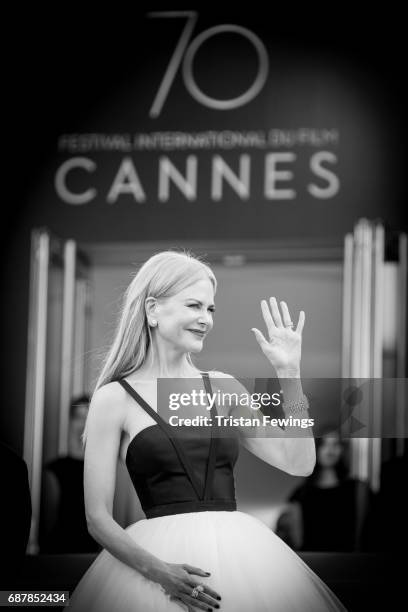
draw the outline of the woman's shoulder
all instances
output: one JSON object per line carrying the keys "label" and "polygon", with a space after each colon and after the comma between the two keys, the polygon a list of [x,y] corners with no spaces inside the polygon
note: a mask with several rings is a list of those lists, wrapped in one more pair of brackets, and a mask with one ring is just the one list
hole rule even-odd
{"label": "woman's shoulder", "polygon": [[92,397],[92,402],[96,401],[99,403],[104,403],[122,398],[125,396],[125,391],[118,381],[113,381],[108,383],[107,383],[97,389],[94,393]]}
{"label": "woman's shoulder", "polygon": [[91,400],[89,412],[90,415],[97,413],[99,419],[120,420],[123,418],[126,406],[126,393],[122,386],[117,381],[112,381],[98,388],[94,393]]}
{"label": "woman's shoulder", "polygon": [[226,392],[240,394],[240,395],[249,393],[249,391],[243,382],[236,377],[230,374],[217,370],[213,370],[208,372],[210,378],[213,382],[219,389]]}

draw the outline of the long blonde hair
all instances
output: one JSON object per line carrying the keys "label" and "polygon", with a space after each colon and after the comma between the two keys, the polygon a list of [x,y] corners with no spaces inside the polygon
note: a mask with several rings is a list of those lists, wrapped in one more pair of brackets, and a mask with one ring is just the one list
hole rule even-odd
{"label": "long blonde hair", "polygon": [[[141,267],[128,287],[124,295],[123,304],[113,343],[104,360],[100,375],[97,380],[95,390],[108,383],[120,378],[128,376],[142,366],[146,359],[148,349],[151,343],[151,336],[145,309],[145,302],[148,297],[161,298],[171,297],[195,282],[204,275],[211,281],[215,292],[217,287],[217,281],[210,267],[198,257],[189,252],[180,252],[171,250],[158,253],[149,258]],[[192,363],[189,354],[188,359]]]}

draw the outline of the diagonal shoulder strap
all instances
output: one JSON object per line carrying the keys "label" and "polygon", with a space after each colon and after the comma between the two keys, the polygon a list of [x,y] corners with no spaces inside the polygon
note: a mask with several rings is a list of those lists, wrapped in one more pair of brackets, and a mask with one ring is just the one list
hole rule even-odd
{"label": "diagonal shoulder strap", "polygon": [[[213,436],[213,428],[217,428],[217,412],[214,401],[211,410],[212,424],[209,454],[207,464],[206,474],[203,499],[206,500],[211,499],[212,495],[212,489],[214,477],[216,461],[218,438]],[[207,394],[212,396],[212,391],[211,384],[208,372],[201,372],[205,388]]]}
{"label": "diagonal shoulder strap", "polygon": [[162,429],[166,429],[165,428],[166,423],[161,418],[132,386],[124,379],[121,379],[117,381],[133,398],[137,402],[157,423]]}
{"label": "diagonal shoulder strap", "polygon": [[180,444],[179,440],[175,439],[169,427],[170,427],[151,407],[137,392],[125,379],[119,379],[118,382],[133,398],[156,422],[158,424],[169,439],[173,446],[180,462],[184,469],[193,487],[198,499],[202,498],[200,491],[202,490],[202,486],[197,477]]}

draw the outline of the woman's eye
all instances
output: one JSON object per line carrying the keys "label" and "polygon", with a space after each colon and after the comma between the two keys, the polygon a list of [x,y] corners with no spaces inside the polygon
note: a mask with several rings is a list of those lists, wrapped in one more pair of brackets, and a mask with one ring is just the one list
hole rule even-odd
{"label": "woman's eye", "polygon": [[[200,305],[198,304],[191,304],[189,305],[188,306],[188,307],[193,308],[200,308]],[[215,312],[215,308],[211,307],[207,309],[213,314]]]}

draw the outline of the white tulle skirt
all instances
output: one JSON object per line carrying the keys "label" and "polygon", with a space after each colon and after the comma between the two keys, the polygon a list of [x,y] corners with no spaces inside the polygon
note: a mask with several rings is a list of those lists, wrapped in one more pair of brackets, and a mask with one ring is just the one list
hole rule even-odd
{"label": "white tulle skirt", "polygon": [[[220,612],[324,612],[345,610],[344,606],[315,573],[277,536],[262,522],[250,515],[237,511],[212,511],[180,514],[141,520],[127,528],[127,532],[136,543],[164,561],[179,564],[186,563],[212,573],[210,577],[192,576],[198,583],[207,584],[221,595]],[[69,608],[70,612],[178,612],[189,608],[181,602],[172,600],[160,585],[149,580],[115,558],[108,551],[103,551],[88,570],[73,593]]]}

